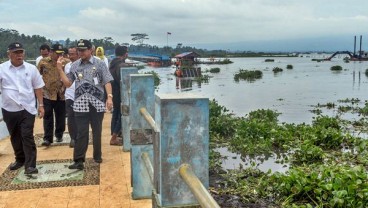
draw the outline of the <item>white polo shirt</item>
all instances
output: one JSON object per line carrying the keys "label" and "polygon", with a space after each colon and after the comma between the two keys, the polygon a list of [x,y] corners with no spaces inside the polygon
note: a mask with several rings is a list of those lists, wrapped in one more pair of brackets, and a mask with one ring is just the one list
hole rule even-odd
{"label": "white polo shirt", "polygon": [[33,89],[40,89],[45,85],[41,76],[38,70],[34,65],[24,62],[21,66],[17,67],[13,66],[10,61],[6,61],[0,65],[0,84],[2,100],[2,107],[6,110],[11,112],[15,112],[25,110],[34,115],[37,114],[35,94]]}

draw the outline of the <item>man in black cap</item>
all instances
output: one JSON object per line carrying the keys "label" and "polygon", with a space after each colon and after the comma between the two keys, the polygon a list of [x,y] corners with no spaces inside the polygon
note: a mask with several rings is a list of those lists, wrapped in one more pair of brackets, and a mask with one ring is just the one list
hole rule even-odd
{"label": "man in black cap", "polygon": [[[57,68],[57,61],[60,56],[61,58],[65,50],[61,44],[53,44],[50,52],[50,56],[42,59],[38,66],[40,72],[46,85],[43,88],[43,100],[45,112],[43,123],[44,131],[43,146],[50,146],[51,143],[53,143],[54,133],[54,116],[55,118],[55,135],[57,142],[61,142],[65,128],[65,118],[66,113],[65,108],[65,88],[62,82],[59,74]],[[64,58],[63,67],[70,61]]]}
{"label": "man in black cap", "polygon": [[[75,142],[73,158],[74,164],[70,165],[68,169],[76,169],[83,170],[88,145],[89,133],[89,124],[91,124],[93,139],[93,158],[96,163],[101,163],[102,161],[101,143],[102,123],[106,109],[111,110],[113,106],[112,99],[112,91],[110,83],[113,79],[105,63],[92,55],[92,45],[90,41],[81,39],[77,44],[78,54],[80,58],[71,65],[70,72],[66,75],[63,69],[63,58],[58,58],[57,66],[61,79],[66,87],[70,87],[74,81],[75,85],[75,95],[73,107],[77,129],[77,138]],[[105,104],[104,92],[104,88],[108,95],[108,97]]]}
{"label": "man in black cap", "polygon": [[[9,45],[7,50],[9,61],[0,64],[0,84],[2,100],[2,111],[3,117],[10,135],[11,142],[15,155],[15,162],[9,165],[9,170],[16,170],[20,168],[24,165],[25,169],[24,174],[37,174],[38,172],[36,165],[37,151],[34,139],[33,132],[35,116],[38,112],[41,119],[44,115],[44,112],[42,94],[42,89],[44,83],[40,74],[35,66],[24,61],[25,51],[21,43],[16,42]],[[37,110],[35,106],[36,101],[35,96],[35,93],[39,104],[38,111]]]}

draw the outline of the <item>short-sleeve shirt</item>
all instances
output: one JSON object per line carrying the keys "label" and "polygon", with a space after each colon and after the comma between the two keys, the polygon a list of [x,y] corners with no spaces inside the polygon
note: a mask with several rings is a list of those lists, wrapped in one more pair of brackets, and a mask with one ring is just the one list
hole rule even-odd
{"label": "short-sleeve shirt", "polygon": [[39,71],[45,83],[45,85],[43,88],[43,97],[47,99],[55,101],[58,100],[65,100],[65,87],[62,82],[58,71],[57,68],[56,64],[54,65],[51,58],[47,57],[42,59],[41,60],[38,66]]}
{"label": "short-sleeve shirt", "polygon": [[35,106],[36,102],[35,100],[34,89],[40,89],[45,85],[41,75],[35,66],[24,61],[21,66],[17,67],[13,66],[10,61],[6,61],[0,65],[0,82],[2,101],[2,108],[6,110],[11,112],[15,112],[25,110],[34,115],[38,112]]}
{"label": "short-sleeve shirt", "polygon": [[73,109],[76,112],[89,112],[89,103],[96,108],[97,112],[106,112],[104,93],[104,85],[114,80],[110,73],[105,63],[101,60],[92,56],[87,62],[83,62],[79,59],[71,64],[70,72],[66,75],[71,82],[75,82],[75,96],[74,100]]}

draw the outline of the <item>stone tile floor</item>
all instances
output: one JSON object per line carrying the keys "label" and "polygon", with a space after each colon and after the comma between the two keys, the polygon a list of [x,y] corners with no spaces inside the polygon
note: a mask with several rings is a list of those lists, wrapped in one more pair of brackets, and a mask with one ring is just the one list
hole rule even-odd
{"label": "stone tile floor", "polygon": [[[102,207],[111,208],[115,207],[124,208],[139,208],[152,207],[152,202],[150,199],[138,200],[133,200],[131,196],[132,189],[130,182],[131,177],[130,162],[130,152],[122,152],[122,147],[109,145],[110,135],[110,129],[111,113],[106,113],[103,122],[102,143],[103,161],[100,165],[100,180],[98,185],[73,186],[49,188],[45,188],[5,191],[0,191],[0,208],[22,207],[27,208],[33,207],[34,208],[49,208],[60,207],[69,208],[73,207],[80,208],[87,208]],[[37,161],[56,160],[68,160],[72,159],[73,149],[66,145],[64,146],[38,147]],[[14,154],[10,143],[9,138],[0,140],[0,174],[4,173],[10,163],[14,161]],[[43,134],[42,119],[37,118],[36,121],[34,134]],[[90,144],[87,153],[87,158],[92,158],[92,147]]]}

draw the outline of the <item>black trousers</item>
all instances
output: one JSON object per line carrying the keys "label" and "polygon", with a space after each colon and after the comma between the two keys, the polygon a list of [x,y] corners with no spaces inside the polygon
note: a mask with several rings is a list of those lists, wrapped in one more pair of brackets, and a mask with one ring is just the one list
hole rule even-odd
{"label": "black trousers", "polygon": [[74,162],[85,162],[86,153],[88,148],[89,136],[89,124],[91,125],[93,140],[93,158],[96,160],[102,160],[101,143],[102,123],[104,115],[104,112],[97,112],[95,108],[89,103],[89,112],[74,112],[77,129],[77,138],[75,142],[73,158]]}
{"label": "black trousers", "polygon": [[11,142],[15,155],[15,159],[17,162],[24,163],[25,168],[32,167],[36,167],[36,162],[37,152],[36,145],[34,139],[33,132],[35,119],[35,115],[30,114],[28,111],[24,110],[16,112],[10,112],[2,109],[3,118],[6,124],[8,130],[10,134],[10,138]]}
{"label": "black trousers", "polygon": [[74,112],[73,107],[74,101],[70,99],[68,99],[65,101],[66,107],[65,105],[66,110],[66,114],[68,119],[67,120],[68,131],[71,138],[71,140],[73,140],[75,141],[77,137],[77,129],[76,125]]}
{"label": "black trousers", "polygon": [[43,98],[44,106],[44,108],[45,112],[43,120],[44,134],[44,140],[51,142],[49,143],[53,143],[54,127],[54,114],[55,116],[55,137],[60,138],[62,138],[65,130],[65,101],[63,100],[57,100],[55,101]]}

